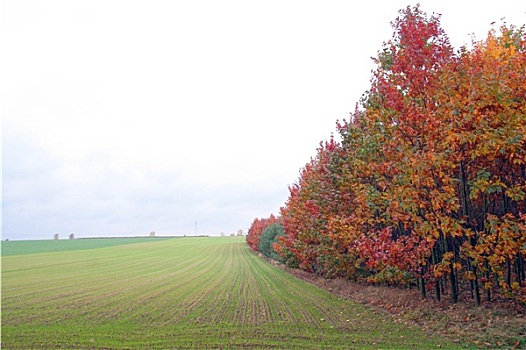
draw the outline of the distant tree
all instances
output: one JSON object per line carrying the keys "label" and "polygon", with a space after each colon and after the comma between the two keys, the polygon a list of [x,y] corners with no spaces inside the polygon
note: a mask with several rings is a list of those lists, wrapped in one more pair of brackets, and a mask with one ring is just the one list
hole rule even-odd
{"label": "distant tree", "polygon": [[54,235],[53,239],[56,240],[60,239],[59,238],[59,234],[57,233],[55,234]]}
{"label": "distant tree", "polygon": [[278,223],[275,223],[268,226],[263,232],[260,237],[259,246],[259,251],[264,255],[274,260],[279,261],[283,261],[283,257],[280,256],[274,249],[274,245],[277,241],[278,237],[284,235],[284,230],[282,225]]}
{"label": "distant tree", "polygon": [[75,237],[74,233],[72,233],[69,235],[69,239],[75,239]]}
{"label": "distant tree", "polygon": [[274,223],[280,222],[280,218],[275,216],[272,214],[267,218],[263,218],[259,219],[259,218],[254,219],[252,224],[248,231],[246,238],[247,243],[253,251],[257,252],[259,248],[259,243],[260,237],[263,231],[269,226]]}

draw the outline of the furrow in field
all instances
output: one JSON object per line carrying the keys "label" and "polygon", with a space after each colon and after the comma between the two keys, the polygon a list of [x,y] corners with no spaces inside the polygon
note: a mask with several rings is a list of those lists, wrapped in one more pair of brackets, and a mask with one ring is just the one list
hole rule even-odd
{"label": "furrow in field", "polygon": [[[196,310],[198,310],[203,302],[209,299],[213,288],[204,294],[198,292],[202,287],[202,285],[211,283],[208,274],[207,264],[201,261],[197,265],[193,261],[169,274],[170,278],[165,278],[164,282],[148,288],[141,292],[128,296],[128,304],[134,305],[123,313],[122,318],[133,322],[140,321],[144,324],[165,324],[184,319],[188,322],[199,317]],[[145,308],[149,312],[144,312]],[[187,272],[191,269],[192,273]]]}
{"label": "furrow in field", "polygon": [[[48,261],[49,271],[47,284],[42,282],[36,274],[31,280],[31,284],[40,286],[37,288],[31,288],[23,287],[27,294],[20,293],[15,289],[12,294],[12,298],[5,296],[10,294],[4,292],[3,308],[9,310],[27,310],[27,305],[40,305],[29,313],[23,321],[35,321],[46,322],[59,319],[73,319],[81,315],[85,317],[93,316],[93,310],[102,310],[100,317],[105,318],[115,314],[113,306],[121,303],[127,305],[126,301],[131,299],[129,295],[131,291],[142,294],[140,283],[144,286],[155,277],[158,285],[160,280],[166,280],[169,271],[176,271],[183,276],[193,268],[193,263],[201,261],[188,254],[188,259],[184,260],[187,265],[187,269],[178,269],[170,263],[171,259],[157,258],[155,251],[148,250],[150,256],[128,260],[117,259],[113,256],[98,256],[98,260],[89,260],[75,256],[68,257],[74,262],[57,264],[54,260]],[[168,279],[164,284],[171,284],[174,282]],[[38,263],[38,269],[43,268],[44,264]],[[89,271],[80,275],[79,271]],[[132,305],[140,305],[139,302]],[[88,261],[83,265],[79,264]]]}
{"label": "furrow in field", "polygon": [[[277,313],[281,320],[285,320],[292,323],[308,323],[315,322],[319,315],[311,312],[310,303],[306,302],[304,291],[295,284],[291,284],[290,280],[275,278],[275,268],[264,262],[249,251],[245,251],[244,254],[246,261],[250,267],[253,281],[259,288],[260,298],[264,300],[272,300],[274,307],[273,312]],[[267,277],[272,275],[272,278]]]}
{"label": "furrow in field", "polygon": [[[300,288],[295,284],[290,284],[290,276],[277,269],[269,264],[261,265],[259,258],[255,257],[251,252],[247,252],[247,260],[255,270],[257,276],[262,289],[265,293],[266,297],[274,299],[271,311],[279,316],[280,321],[287,322],[299,322],[303,324],[308,324],[314,327],[330,326],[345,329],[349,328],[349,318],[356,313],[364,312],[360,305],[357,312],[351,308],[341,308],[346,303],[333,295],[328,294],[312,293],[316,288],[303,282],[299,282],[305,287]],[[328,297],[332,302],[328,304],[325,302]]]}
{"label": "furrow in field", "polygon": [[195,282],[204,281],[204,269],[200,268],[201,262],[199,261],[189,260],[185,265],[177,267],[168,273],[162,274],[156,273],[148,283],[144,284],[139,288],[136,286],[130,289],[128,293],[122,295],[120,299],[120,303],[128,306],[122,316],[122,318],[132,322],[138,321],[150,323],[154,323],[165,322],[183,317],[187,313],[191,310],[192,304],[187,299],[192,293],[194,289],[192,286]]}

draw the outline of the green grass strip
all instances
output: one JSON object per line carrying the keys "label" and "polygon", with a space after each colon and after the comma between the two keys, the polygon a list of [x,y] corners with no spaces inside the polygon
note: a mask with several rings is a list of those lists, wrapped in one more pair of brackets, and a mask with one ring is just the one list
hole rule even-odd
{"label": "green grass strip", "polygon": [[1,255],[6,256],[32,254],[54,252],[91,249],[110,247],[129,244],[148,242],[165,239],[167,238],[89,238],[91,239],[53,240],[31,240],[9,241],[1,241]]}

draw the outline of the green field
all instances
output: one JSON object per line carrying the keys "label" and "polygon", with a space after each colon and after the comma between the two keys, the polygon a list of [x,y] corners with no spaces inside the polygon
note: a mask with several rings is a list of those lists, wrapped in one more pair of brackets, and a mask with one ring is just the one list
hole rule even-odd
{"label": "green field", "polygon": [[10,241],[3,241],[1,248],[1,255],[6,256],[38,253],[66,251],[90,249],[101,248],[127,244],[134,243],[149,242],[153,240],[161,240],[167,238],[159,238],[115,238],[81,239],[43,240],[32,240]]}
{"label": "green field", "polygon": [[345,300],[293,277],[257,257],[240,237],[181,238],[122,244],[103,248],[20,255],[2,256],[2,349],[9,349],[270,349],[410,349],[455,348],[459,347],[437,336],[428,334],[419,329],[392,322],[390,318],[360,304]]}

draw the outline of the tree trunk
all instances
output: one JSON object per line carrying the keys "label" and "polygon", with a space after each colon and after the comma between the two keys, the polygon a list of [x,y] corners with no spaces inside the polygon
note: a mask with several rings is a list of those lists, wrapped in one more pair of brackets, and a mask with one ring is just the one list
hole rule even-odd
{"label": "tree trunk", "polygon": [[453,265],[453,263],[451,263],[450,266],[450,273],[451,293],[451,300],[453,303],[457,303],[458,301],[458,288],[456,276],[455,271]]}
{"label": "tree trunk", "polygon": [[515,266],[516,280],[520,287],[522,284],[523,280],[523,276],[522,272],[523,272],[522,262],[522,258],[520,254],[519,254],[515,262]]}
{"label": "tree trunk", "polygon": [[[486,257],[484,262],[485,266],[485,276],[489,284],[491,278],[489,270],[489,263]],[[490,289],[486,289],[486,299],[487,301],[491,301],[491,291]]]}
{"label": "tree trunk", "polygon": [[[439,253],[437,247],[440,245],[436,244],[434,245],[432,252],[432,262],[433,266],[434,266],[439,263],[440,259],[439,257]],[[436,300],[440,301],[441,299],[440,283],[441,277],[436,278],[435,276],[435,296]]]}
{"label": "tree trunk", "polygon": [[462,160],[460,163],[460,172],[461,177],[460,181],[461,193],[461,198],[462,212],[463,216],[467,219],[467,224],[469,228],[472,224],[471,211],[469,200],[469,190],[467,178],[466,168],[466,164]]}
{"label": "tree trunk", "polygon": [[426,284],[424,276],[425,271],[423,267],[422,266],[420,281],[420,286],[421,294],[422,298],[426,299]]}
{"label": "tree trunk", "polygon": [[472,271],[475,277],[476,278],[472,281],[470,281],[474,284],[475,298],[476,306],[480,306],[481,302],[480,295],[480,291],[478,281],[477,270],[476,266],[473,266],[472,264]]}

